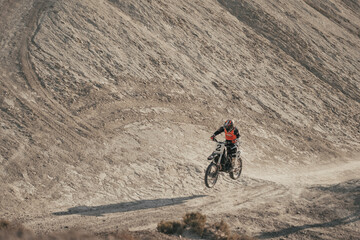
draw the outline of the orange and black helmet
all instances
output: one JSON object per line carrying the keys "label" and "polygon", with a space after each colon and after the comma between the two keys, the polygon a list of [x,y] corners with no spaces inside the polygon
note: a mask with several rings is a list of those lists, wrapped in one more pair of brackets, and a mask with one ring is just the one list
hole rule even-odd
{"label": "orange and black helmet", "polygon": [[233,129],[234,125],[232,120],[227,120],[224,124],[224,128],[228,131],[229,131]]}

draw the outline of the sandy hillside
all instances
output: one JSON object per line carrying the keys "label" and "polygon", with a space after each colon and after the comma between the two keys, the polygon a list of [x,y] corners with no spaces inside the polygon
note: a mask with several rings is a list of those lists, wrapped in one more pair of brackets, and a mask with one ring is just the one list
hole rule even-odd
{"label": "sandy hillside", "polygon": [[[263,239],[360,239],[360,189],[360,4],[358,0],[249,1],[235,0],[205,0],[201,1],[119,0],[0,0],[0,189],[0,217],[18,221],[37,232],[49,232],[76,227],[92,232],[112,231],[124,228],[154,231],[159,220],[180,219],[187,211],[199,211],[207,215],[209,221],[226,220],[234,231]],[[234,119],[241,134],[241,145],[244,167],[241,178],[235,182],[223,174],[214,189],[206,189],[203,179],[208,157],[215,146],[208,138],[228,118]]]}

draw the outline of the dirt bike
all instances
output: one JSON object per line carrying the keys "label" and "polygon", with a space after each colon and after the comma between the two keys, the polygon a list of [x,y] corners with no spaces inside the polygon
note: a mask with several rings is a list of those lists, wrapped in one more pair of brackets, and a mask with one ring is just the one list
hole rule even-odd
{"label": "dirt bike", "polygon": [[240,151],[237,152],[234,167],[232,171],[231,166],[231,160],[228,154],[227,145],[226,141],[224,142],[219,142],[214,137],[214,141],[218,143],[215,150],[208,158],[208,160],[211,161],[205,172],[205,184],[208,188],[212,188],[216,183],[220,172],[229,173],[230,177],[235,180],[239,178],[241,174],[242,170],[242,160],[240,156]]}

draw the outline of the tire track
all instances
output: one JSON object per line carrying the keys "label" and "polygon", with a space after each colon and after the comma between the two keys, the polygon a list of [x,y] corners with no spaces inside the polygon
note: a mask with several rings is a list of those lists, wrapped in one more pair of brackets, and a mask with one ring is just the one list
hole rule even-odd
{"label": "tire track", "polygon": [[[30,44],[40,27],[40,17],[57,1],[46,1],[42,0],[40,1],[36,1],[29,14],[29,17],[26,25],[28,30],[21,41],[21,47],[19,53],[19,58],[20,68],[30,89],[39,94],[49,111],[56,113],[61,113],[64,123],[54,120],[50,114],[40,113],[46,120],[46,121],[55,131],[61,135],[66,135],[65,132],[70,135],[71,139],[78,141],[82,140],[79,134],[74,133],[74,130],[78,132],[80,131],[89,135],[91,127],[83,122],[83,126],[79,126],[80,119],[76,119],[71,115],[58,103],[53,100],[51,95],[46,90],[44,85],[37,74],[34,66],[31,60],[30,52]],[[35,106],[31,109],[36,109]],[[56,124],[51,124],[52,121]],[[61,131],[65,129],[68,131]]]}
{"label": "tire track", "polygon": [[[5,79],[3,83],[10,96],[15,97],[19,103],[23,105],[44,124],[54,131],[55,134],[63,137],[73,144],[85,141],[84,137],[88,137],[96,132],[91,126],[82,120],[71,114],[62,106],[54,100],[52,95],[45,89],[45,85],[37,74],[33,63],[31,59],[31,48],[32,40],[41,27],[41,18],[56,2],[56,0],[47,1],[43,0],[38,0],[33,3],[22,21],[24,25],[19,27],[24,29],[18,37],[11,38],[11,34],[4,33],[1,40],[4,42],[9,41],[15,48],[11,51],[5,52],[4,55],[9,55],[8,60],[3,64],[4,71],[3,75],[10,76],[10,72],[17,72],[25,82],[22,86],[27,93],[21,93],[9,79]],[[17,12],[21,8],[26,9],[28,4],[22,2],[17,4],[13,4],[3,3],[6,7],[2,10],[0,15],[6,24],[1,29],[6,31],[6,26],[13,23],[7,20],[11,18],[4,12]],[[34,101],[29,100],[24,98],[24,94],[30,94],[37,97]],[[9,113],[3,109],[4,114],[9,114]],[[15,62],[15,65],[10,65],[11,62]],[[17,71],[16,67],[20,68]]]}

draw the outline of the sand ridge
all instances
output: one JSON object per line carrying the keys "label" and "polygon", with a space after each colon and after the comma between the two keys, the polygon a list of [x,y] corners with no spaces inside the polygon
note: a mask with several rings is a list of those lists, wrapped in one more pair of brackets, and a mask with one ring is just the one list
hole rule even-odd
{"label": "sand ridge", "polygon": [[[133,230],[153,230],[160,220],[181,218],[185,212],[200,211],[213,220],[226,219],[234,230],[261,238],[322,239],[357,239],[359,235],[359,111],[359,68],[359,4],[355,1],[241,1],[119,1],[115,0],[87,1],[0,0],[0,58],[0,157],[1,215],[10,220],[17,220],[38,232],[48,232],[75,227],[97,232],[126,228]],[[223,174],[214,189],[207,189],[203,182],[204,171],[208,163],[206,159],[215,146],[208,138],[228,118],[234,119],[241,134],[241,147],[244,164],[243,176],[236,182]]]}

